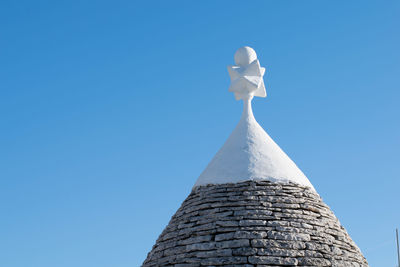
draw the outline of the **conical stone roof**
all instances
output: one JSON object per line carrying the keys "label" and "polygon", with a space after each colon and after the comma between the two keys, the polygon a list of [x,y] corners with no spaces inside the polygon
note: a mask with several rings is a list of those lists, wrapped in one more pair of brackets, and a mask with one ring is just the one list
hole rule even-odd
{"label": "conical stone roof", "polygon": [[262,79],[265,69],[261,68],[254,50],[248,47],[239,49],[235,56],[236,66],[228,67],[232,80],[232,84],[229,90],[235,93],[235,98],[244,100],[244,110],[240,122],[226,142],[200,176],[191,192],[157,240],[142,266],[173,266],[177,267],[192,266],[360,266],[368,266],[367,261],[328,206],[324,203],[307,178],[290,158],[284,153],[255,120],[251,108],[251,99],[255,96],[266,97],[264,84]]}
{"label": "conical stone roof", "polygon": [[142,266],[265,266],[369,266],[357,247],[329,208],[315,191],[307,187],[292,183],[284,184],[266,181],[248,181],[239,183],[202,186],[194,188],[162,233]]}

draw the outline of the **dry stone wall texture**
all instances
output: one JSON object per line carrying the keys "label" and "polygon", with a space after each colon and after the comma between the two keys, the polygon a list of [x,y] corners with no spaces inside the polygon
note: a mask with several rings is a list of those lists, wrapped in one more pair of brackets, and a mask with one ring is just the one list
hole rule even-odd
{"label": "dry stone wall texture", "polygon": [[182,204],[156,242],[144,263],[142,267],[159,266],[189,267],[200,266],[245,266],[249,267],[282,266],[368,266],[367,261],[330,209],[315,192],[305,187],[293,184],[281,184],[264,181],[255,182],[251,181],[241,183],[203,186],[195,188]]}

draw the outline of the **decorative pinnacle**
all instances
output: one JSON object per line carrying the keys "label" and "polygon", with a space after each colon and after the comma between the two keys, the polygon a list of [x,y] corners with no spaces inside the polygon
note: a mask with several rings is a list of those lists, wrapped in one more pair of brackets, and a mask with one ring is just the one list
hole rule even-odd
{"label": "decorative pinnacle", "polygon": [[251,100],[255,96],[262,97],[266,97],[266,92],[264,83],[263,76],[265,72],[265,68],[261,67],[257,57],[256,53],[251,47],[245,46],[238,49],[234,56],[236,66],[228,65],[228,71],[231,78],[231,84],[229,88],[229,91],[234,93],[236,100]]}

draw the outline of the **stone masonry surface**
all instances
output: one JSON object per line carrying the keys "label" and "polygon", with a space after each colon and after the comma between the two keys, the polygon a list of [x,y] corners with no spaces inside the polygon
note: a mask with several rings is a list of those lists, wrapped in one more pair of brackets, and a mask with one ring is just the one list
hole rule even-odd
{"label": "stone masonry surface", "polygon": [[367,261],[328,206],[324,203],[318,194],[308,188],[294,184],[283,184],[264,181],[250,181],[238,183],[202,186],[195,188],[183,203],[159,237],[141,267],[160,266],[188,267],[203,266],[242,266],[253,267],[276,266],[351,266],[355,267],[368,266]]}

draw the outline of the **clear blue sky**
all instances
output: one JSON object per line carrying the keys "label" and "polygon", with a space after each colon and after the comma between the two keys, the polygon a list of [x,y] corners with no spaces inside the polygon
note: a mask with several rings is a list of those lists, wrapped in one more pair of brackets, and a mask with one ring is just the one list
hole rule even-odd
{"label": "clear blue sky", "polygon": [[374,267],[396,266],[395,227],[400,227],[399,171],[400,115],[400,1],[318,1],[61,1],[0,1],[0,267],[135,267],[140,265],[156,239],[187,195],[198,176],[238,122],[242,105],[227,91],[230,80],[225,66],[233,63],[233,54],[238,47],[248,45],[254,47],[267,70],[265,80],[269,97],[253,101],[256,119],[307,175],[325,201],[332,209]]}

